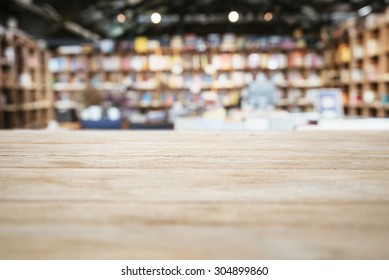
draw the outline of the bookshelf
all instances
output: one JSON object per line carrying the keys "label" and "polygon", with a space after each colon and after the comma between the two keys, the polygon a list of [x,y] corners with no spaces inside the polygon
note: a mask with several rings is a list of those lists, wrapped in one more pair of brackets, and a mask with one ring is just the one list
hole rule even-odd
{"label": "bookshelf", "polygon": [[168,110],[179,104],[189,114],[200,114],[210,109],[223,107],[227,109],[237,107],[249,84],[254,80],[270,79],[277,83],[276,108],[292,111],[314,111],[314,101],[317,89],[323,86],[322,72],[324,65],[321,48],[317,47],[316,40],[312,43],[302,39],[298,40],[282,37],[236,37],[230,34],[220,35],[212,34],[205,38],[192,35],[153,39],[139,37],[131,42],[110,42],[104,41],[97,45],[87,45],[75,47],[60,47],[49,63],[49,69],[53,77],[53,88],[55,95],[56,104],[67,102],[70,108],[82,109],[91,104],[85,101],[85,95],[94,95],[104,100],[107,95],[116,100],[116,105],[121,108],[122,114],[130,123],[169,122]]}
{"label": "bookshelf", "polygon": [[53,118],[52,113],[51,86],[49,82],[49,74],[46,66],[49,58],[49,54],[44,48],[20,31],[15,29],[7,29],[1,26],[0,27],[0,128],[4,129],[19,128],[43,128],[47,126],[49,120]]}
{"label": "bookshelf", "polygon": [[388,45],[389,41],[389,8],[384,14],[373,14],[364,18],[349,20],[338,26],[332,32],[326,41],[327,47],[325,51],[325,59],[326,65],[324,74],[326,86],[333,86],[341,88],[343,92],[343,96],[344,108],[346,115],[353,117],[389,117],[389,49]]}

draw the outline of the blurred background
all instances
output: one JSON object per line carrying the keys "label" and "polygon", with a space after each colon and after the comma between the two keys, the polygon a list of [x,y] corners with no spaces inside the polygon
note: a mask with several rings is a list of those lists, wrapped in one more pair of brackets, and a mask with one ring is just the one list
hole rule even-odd
{"label": "blurred background", "polygon": [[0,5],[0,129],[149,129],[196,130],[389,130],[389,0],[297,0],[201,0],[195,1],[171,0],[1,0]]}

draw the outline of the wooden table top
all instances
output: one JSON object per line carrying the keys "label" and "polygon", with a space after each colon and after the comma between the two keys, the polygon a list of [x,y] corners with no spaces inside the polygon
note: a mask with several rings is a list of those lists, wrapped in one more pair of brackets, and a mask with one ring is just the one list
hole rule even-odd
{"label": "wooden table top", "polygon": [[91,132],[1,131],[0,136],[0,259],[389,259],[389,133],[381,132],[358,133],[354,132],[237,133],[143,132]]}

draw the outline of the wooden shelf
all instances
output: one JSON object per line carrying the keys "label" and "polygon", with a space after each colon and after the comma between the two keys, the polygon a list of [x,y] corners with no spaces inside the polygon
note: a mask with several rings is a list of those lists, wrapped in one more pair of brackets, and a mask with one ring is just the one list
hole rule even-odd
{"label": "wooden shelf", "polygon": [[12,104],[0,106],[0,111],[10,112],[25,111],[31,111],[35,110],[48,109],[52,107],[52,106],[51,102],[47,100],[42,100],[44,101],[29,102],[21,104]]}
{"label": "wooden shelf", "polygon": [[367,109],[380,109],[389,110],[389,104],[367,104],[363,103],[359,104],[353,104],[345,103],[344,106],[350,108]]}
{"label": "wooden shelf", "polygon": [[62,92],[64,91],[69,92],[80,91],[84,91],[88,89],[88,85],[87,84],[65,83],[56,83],[58,84],[54,84],[52,88],[53,88],[54,91]]}
{"label": "wooden shelf", "polygon": [[[0,97],[10,104],[3,104],[0,108],[0,128],[4,129],[21,128],[44,128],[53,117],[53,108],[51,90],[48,82],[49,76],[47,69],[47,64],[49,55],[47,51],[41,48],[32,40],[18,30],[6,30],[11,36],[0,34],[0,76],[5,76],[6,80],[0,86]],[[7,53],[12,52],[13,54],[7,58]]]}
{"label": "wooden shelf", "polygon": [[275,103],[276,107],[312,107],[316,105],[313,102],[305,101],[304,100],[295,102],[287,100],[281,100]]}
{"label": "wooden shelf", "polygon": [[[347,114],[355,116],[372,117],[389,117],[387,110],[387,105],[381,105],[381,96],[389,93],[389,57],[387,51],[389,28],[388,20],[389,10],[385,14],[372,16],[375,18],[366,17],[358,20],[358,27],[355,22],[350,21],[338,27],[344,30],[344,40],[342,42],[335,40],[331,42],[327,42],[326,52],[328,61],[336,61],[335,65],[327,64],[324,73],[335,71],[337,77],[349,76],[350,80],[341,81],[339,85],[343,92],[344,100],[367,100],[374,99],[373,103],[369,103],[353,104],[348,103],[344,104]],[[346,63],[340,63],[339,59],[342,57],[341,51],[343,51],[343,58],[350,56],[350,60]],[[377,21],[373,28],[366,26],[367,22],[371,23],[373,21]],[[362,79],[354,80],[352,75],[359,75]],[[385,19],[385,25],[379,22]],[[352,53],[357,51],[357,56]],[[327,86],[335,84],[327,83]],[[354,71],[359,69],[359,73]],[[362,28],[363,24],[366,27]]]}
{"label": "wooden shelf", "polygon": [[[117,95],[121,93],[123,97],[137,101],[148,98],[157,101],[164,102],[166,97],[179,101],[192,109],[194,108],[203,109],[197,99],[201,99],[203,94],[213,93],[220,94],[219,99],[223,98],[222,94],[234,94],[241,95],[248,85],[247,75],[252,75],[253,79],[260,78],[258,74],[262,73],[270,79],[275,75],[283,75],[286,80],[290,76],[300,76],[305,80],[311,76],[321,78],[321,73],[323,69],[322,49],[309,47],[302,47],[284,48],[271,46],[265,49],[248,47],[240,50],[224,50],[219,47],[215,48],[209,48],[202,53],[196,50],[176,49],[163,47],[155,50],[150,50],[141,53],[129,50],[125,51],[119,50],[109,54],[103,54],[97,49],[88,55],[83,54],[75,55],[59,55],[55,57],[51,68],[56,71],[52,74],[58,80],[70,80],[79,74],[89,80],[82,89],[63,86],[54,88],[56,99],[61,98],[60,94],[67,94],[70,99],[76,100],[79,96],[73,96],[74,92],[81,93],[89,88],[93,90],[92,84],[108,82],[112,82],[112,88],[93,88],[103,95],[106,91],[117,90]],[[322,87],[323,83],[311,84],[295,84],[289,83],[281,86],[279,90],[287,95],[289,89],[300,90],[303,99],[309,89]],[[164,69],[154,69],[152,55],[162,56],[160,65],[155,65]],[[104,69],[104,65],[111,61],[115,69]],[[142,81],[155,82],[155,86],[143,86]],[[248,58],[252,53],[261,56],[259,60]],[[190,95],[185,93],[194,91],[189,84],[196,88],[197,94]],[[173,73],[176,65],[183,71],[178,74]],[[80,67],[80,71],[67,71],[74,66]],[[65,78],[59,79],[58,75],[68,75],[69,79]],[[124,86],[128,80],[132,81],[131,86]],[[139,71],[135,71],[136,66],[145,68]],[[98,66],[100,68],[86,69],[90,66]],[[277,66],[275,70],[266,66]],[[302,58],[304,65],[298,65]],[[268,59],[267,63],[263,64],[264,59]],[[97,78],[92,81],[92,76]],[[306,67],[310,64],[314,67]],[[225,82],[220,80],[229,80]]]}
{"label": "wooden shelf", "polygon": [[307,83],[305,84],[304,82],[300,83],[292,83],[288,82],[287,84],[283,84],[281,83],[276,85],[279,87],[284,88],[301,89],[308,89],[321,88],[325,85],[323,84],[311,83],[313,84]]}
{"label": "wooden shelf", "polygon": [[169,109],[173,106],[169,105],[137,105],[131,105],[127,108],[138,110],[154,110],[161,109],[161,110],[165,109]]}

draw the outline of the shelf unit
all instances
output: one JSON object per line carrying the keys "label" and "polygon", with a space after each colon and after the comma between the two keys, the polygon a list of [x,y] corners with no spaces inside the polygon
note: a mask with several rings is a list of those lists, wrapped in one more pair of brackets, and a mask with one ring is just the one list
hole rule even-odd
{"label": "shelf unit", "polygon": [[13,128],[43,128],[47,126],[49,120],[53,118],[52,113],[52,109],[51,86],[49,82],[49,74],[47,70],[47,64],[49,57],[49,53],[42,47],[19,30],[5,28],[0,26],[0,128],[10,129]]}
{"label": "shelf unit", "polygon": [[366,17],[355,20],[348,20],[336,28],[326,42],[327,46],[325,53],[326,69],[324,73],[326,87],[338,87],[342,89],[343,95],[344,110],[346,115],[354,117],[389,117],[389,8],[385,13],[378,15],[370,15]]}
{"label": "shelf unit", "polygon": [[[232,108],[237,107],[249,84],[254,80],[271,79],[279,86],[276,98],[276,107],[291,111],[309,111],[314,109],[314,101],[319,87],[323,86],[322,71],[324,64],[322,49],[307,44],[303,39],[298,41],[288,38],[283,38],[274,43],[274,38],[233,38],[228,34],[215,41],[215,37],[206,39],[192,36],[192,40],[197,41],[197,45],[186,44],[187,37],[174,37],[169,39],[151,40],[139,37],[133,42],[119,42],[107,52],[96,46],[86,45],[78,47],[58,48],[56,55],[50,60],[49,68],[53,76],[53,88],[57,104],[70,100],[73,107],[82,108],[89,103],[85,99],[85,95],[116,95],[115,99],[122,99],[119,106],[130,111],[136,110],[148,115],[150,111],[168,111],[177,101],[185,108],[189,108],[191,112],[198,113],[217,107]],[[70,54],[67,50],[74,50]]]}

